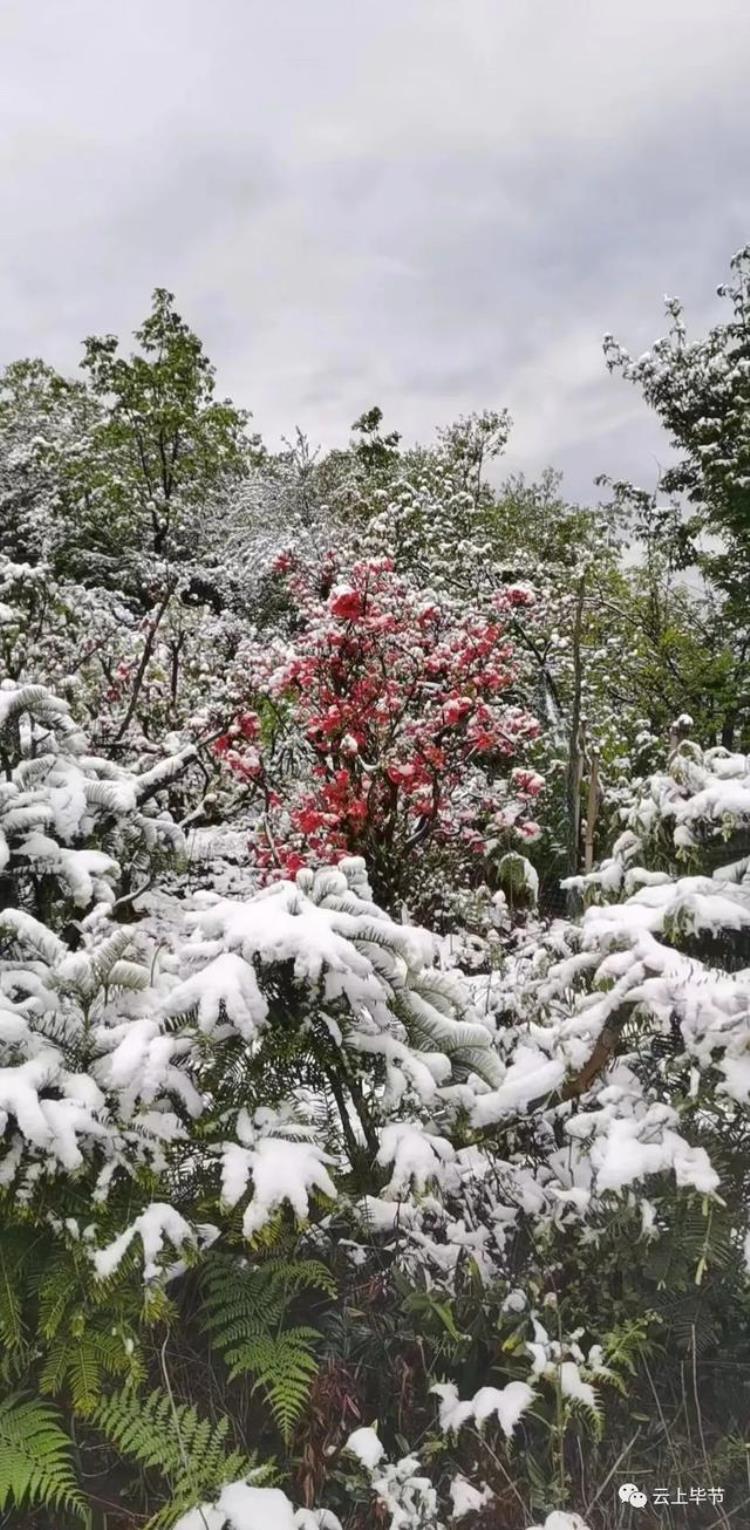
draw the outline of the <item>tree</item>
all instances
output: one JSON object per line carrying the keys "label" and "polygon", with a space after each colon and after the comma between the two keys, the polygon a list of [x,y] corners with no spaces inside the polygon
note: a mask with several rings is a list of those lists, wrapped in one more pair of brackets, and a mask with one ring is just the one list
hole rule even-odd
{"label": "tree", "polygon": [[384,436],[381,432],[383,416],[382,411],[377,405],[362,414],[353,424],[352,429],[358,438],[353,448],[354,454],[368,472],[390,467],[398,454],[398,448],[401,438],[399,432],[393,431]]}
{"label": "tree", "polygon": [[[747,659],[750,618],[747,596],[750,579],[750,245],[738,251],[731,263],[733,281],[717,290],[731,304],[731,316],[699,340],[689,341],[680,300],[668,300],[667,311],[671,319],[670,332],[637,361],[609,335],[605,340],[606,364],[639,387],[667,430],[677,461],[662,474],[660,488],[671,500],[659,509],[637,490],[631,497],[637,526],[642,525],[644,508],[661,535],[669,534],[684,563],[695,562],[725,596],[725,622],[736,631],[742,658],[742,674],[738,676],[739,706],[734,708],[733,729],[746,717],[749,705]],[[678,511],[681,500],[686,513]]]}
{"label": "tree", "polygon": [[[228,501],[262,453],[258,438],[247,436],[247,413],[215,397],[214,371],[199,340],[176,311],[172,294],[157,288],[150,313],[135,335],[141,349],[126,360],[115,336],[92,337],[84,342],[84,382],[66,380],[40,362],[18,362],[5,371],[0,399],[0,432],[13,478],[7,493],[17,504],[13,520],[25,509],[26,544],[52,560],[55,572],[88,584],[105,583],[135,591],[158,580],[165,567],[215,562],[221,546],[221,523]],[[20,548],[17,532],[5,550],[18,557]]]}
{"label": "tree", "polygon": [[486,488],[483,482],[483,471],[487,463],[499,457],[505,449],[512,424],[508,410],[499,411],[485,411],[460,418],[448,427],[438,431],[440,450],[458,473],[465,490],[471,494],[474,504],[478,504]]}
{"label": "tree", "polygon": [[40,360],[25,360],[8,365],[0,379],[0,493],[2,497],[2,516],[0,522],[0,551],[11,558],[31,564],[47,558],[65,564],[68,530],[65,520],[68,482],[75,476],[85,441],[100,415],[99,404],[83,382],[68,380]]}
{"label": "tree", "polygon": [[94,517],[89,531],[95,543],[101,539],[103,549],[136,543],[159,558],[182,561],[195,556],[194,532],[216,508],[220,498],[241,480],[257,442],[246,438],[247,413],[215,398],[214,371],[198,338],[175,311],[173,296],[162,288],[154,292],[151,313],[134,335],[142,350],[127,360],[119,354],[119,340],[111,335],[85,341],[83,365],[95,397],[104,405],[104,417],[92,437],[84,470],[89,478],[88,489],[102,513]]}

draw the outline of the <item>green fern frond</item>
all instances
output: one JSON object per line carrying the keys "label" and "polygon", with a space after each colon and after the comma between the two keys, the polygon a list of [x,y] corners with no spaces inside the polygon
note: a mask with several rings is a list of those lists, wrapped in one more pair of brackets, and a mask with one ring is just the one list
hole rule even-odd
{"label": "green fern frond", "polygon": [[584,1421],[597,1441],[603,1437],[604,1424],[603,1411],[600,1404],[598,1394],[594,1388],[595,1404],[592,1406],[581,1398],[568,1396],[565,1399],[566,1407],[570,1413],[579,1415]]}
{"label": "green fern frond", "polygon": [[256,1481],[261,1479],[254,1458],[227,1444],[229,1421],[225,1416],[216,1423],[201,1417],[192,1405],[174,1402],[167,1392],[158,1389],[143,1399],[131,1388],[126,1388],[100,1402],[92,1415],[92,1421],[123,1456],[129,1457],[145,1469],[159,1470],[167,1485],[169,1499],[149,1522],[147,1530],[169,1530],[179,1517],[204,1499],[216,1494],[224,1483],[253,1475]]}
{"label": "green fern frond", "polygon": [[57,1410],[38,1399],[25,1400],[12,1397],[0,1402],[0,1509],[29,1507],[66,1508],[88,1526],[90,1514],[77,1482],[71,1458],[72,1443],[59,1424]]}
{"label": "green fern frond", "polygon": [[310,1326],[282,1326],[290,1302],[303,1290],[320,1290],[331,1296],[335,1294],[335,1283],[327,1266],[314,1259],[270,1259],[253,1267],[225,1257],[211,1263],[204,1280],[203,1326],[230,1369],[230,1380],[248,1374],[254,1379],[254,1389],[263,1388],[275,1423],[287,1443],[309,1399],[311,1382],[319,1368],[313,1349],[322,1336]]}
{"label": "green fern frond", "polygon": [[637,1375],[639,1362],[653,1349],[655,1341],[651,1330],[662,1321],[656,1312],[650,1310],[644,1313],[625,1319],[615,1327],[604,1337],[604,1348],[608,1367],[616,1374],[618,1370],[626,1372],[630,1376]]}
{"label": "green fern frond", "polygon": [[253,1392],[262,1387],[275,1423],[284,1440],[288,1444],[309,1400],[311,1384],[318,1370],[318,1362],[313,1352],[313,1346],[321,1337],[316,1329],[301,1327],[287,1329],[278,1335],[258,1335],[227,1351],[225,1358],[230,1367],[230,1381],[245,1373],[254,1377]]}
{"label": "green fern frond", "polygon": [[337,1283],[329,1268],[320,1260],[308,1258],[283,1261],[283,1267],[273,1276],[282,1281],[288,1299],[304,1290],[318,1290],[335,1299],[337,1292]]}
{"label": "green fern frond", "polygon": [[75,1412],[84,1417],[92,1416],[101,1395],[103,1377],[128,1377],[132,1381],[140,1379],[142,1372],[140,1358],[136,1351],[129,1353],[121,1335],[116,1331],[102,1330],[90,1325],[79,1335],[67,1332],[58,1336],[48,1349],[40,1375],[39,1386],[43,1394],[55,1396],[67,1386]]}
{"label": "green fern frond", "polygon": [[21,1295],[21,1285],[19,1267],[19,1255],[16,1249],[0,1246],[0,1340],[6,1350],[19,1348],[23,1341],[23,1329]]}
{"label": "green fern frond", "polygon": [[45,1339],[50,1340],[54,1338],[63,1322],[70,1307],[80,1296],[76,1281],[74,1264],[66,1250],[60,1249],[49,1259],[39,1279],[38,1292],[38,1332]]}
{"label": "green fern frond", "polygon": [[315,1259],[271,1258],[253,1266],[235,1259],[223,1257],[210,1261],[204,1279],[204,1328],[213,1333],[215,1345],[222,1350],[235,1339],[235,1328],[250,1335],[271,1330],[281,1322],[285,1310],[293,1298],[304,1290],[318,1290],[330,1296],[336,1295],[336,1282],[325,1264]]}

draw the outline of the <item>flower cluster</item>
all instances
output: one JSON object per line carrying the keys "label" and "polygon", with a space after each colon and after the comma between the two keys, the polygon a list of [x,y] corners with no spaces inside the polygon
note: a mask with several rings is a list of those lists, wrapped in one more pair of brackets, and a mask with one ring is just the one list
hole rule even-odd
{"label": "flower cluster", "polygon": [[[287,582],[295,619],[294,643],[282,653],[250,643],[240,652],[250,702],[214,747],[234,775],[263,794],[265,809],[252,841],[254,859],[268,877],[294,875],[302,864],[331,864],[352,853],[365,855],[379,895],[389,901],[403,891],[403,881],[428,850],[485,862],[488,848],[537,837],[531,806],[544,784],[541,776],[512,762],[540,729],[535,719],[513,699],[514,653],[505,628],[508,610],[533,598],[524,587],[496,594],[488,611],[460,612],[398,577],[389,558],[358,562],[321,597],[319,587],[288,559],[278,572]],[[262,743],[259,713],[270,705],[270,722]],[[293,774],[283,763],[293,757]]]}

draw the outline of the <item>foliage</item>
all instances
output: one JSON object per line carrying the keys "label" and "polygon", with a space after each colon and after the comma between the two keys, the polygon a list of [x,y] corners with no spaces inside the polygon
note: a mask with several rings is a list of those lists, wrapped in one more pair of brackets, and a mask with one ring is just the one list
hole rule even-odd
{"label": "foliage", "polygon": [[747,1174],[750,768],[745,753],[744,353],[747,256],[737,259],[732,321],[689,346],[673,305],[674,335],[637,364],[608,345],[608,358],[643,388],[683,453],[660,498],[614,483],[608,507],[567,505],[558,479],[494,481],[511,422],[501,409],[454,421],[430,445],[407,447],[374,407],[356,421],[346,450],[317,453],[301,435],[273,455],[247,433],[247,416],[215,396],[213,371],[200,343],[160,289],[128,360],[113,336],[85,342],[83,378],[69,381],[36,360],[10,366],[0,386],[0,767],[0,1507],[10,1527],[181,1530],[438,1530],[455,1521],[477,1530],[603,1530],[624,1522],[613,1484],[648,1472],[689,1485],[720,1481],[740,1504],[745,1489],[741,1384],[749,1342],[750,1190]]}
{"label": "foliage", "polygon": [[37,1398],[27,1399],[12,1397],[0,1401],[0,1508],[4,1509],[10,1504],[18,1511],[42,1504],[55,1509],[69,1509],[75,1518],[87,1524],[89,1519],[83,1495],[78,1486],[72,1460],[72,1445],[60,1425],[58,1411]]}
{"label": "foliage", "polygon": [[312,1259],[272,1260],[254,1267],[231,1259],[209,1261],[204,1278],[205,1302],[203,1324],[229,1368],[229,1380],[249,1373],[266,1395],[273,1418],[285,1442],[289,1443],[309,1400],[311,1383],[318,1369],[314,1346],[322,1335],[310,1326],[283,1324],[290,1300],[302,1290],[319,1289],[335,1294],[331,1273],[324,1263]]}
{"label": "foliage", "polygon": [[144,1397],[126,1390],[107,1397],[97,1408],[93,1422],[124,1457],[133,1459],[146,1469],[155,1469],[168,1483],[169,1501],[149,1522],[149,1530],[170,1530],[180,1515],[199,1501],[201,1496],[240,1476],[255,1475],[254,1460],[228,1444],[229,1418],[223,1417],[214,1425],[187,1404],[177,1404],[169,1391],[156,1390]]}
{"label": "foliage", "polygon": [[627,504],[637,529],[650,529],[672,544],[679,563],[696,563],[722,595],[722,621],[731,636],[736,655],[735,689],[722,742],[731,747],[738,728],[748,725],[748,571],[750,567],[750,439],[748,422],[750,418],[750,246],[739,249],[731,261],[732,280],[718,288],[719,296],[730,304],[731,314],[701,339],[689,340],[680,299],[666,301],[671,330],[637,361],[609,335],[604,343],[607,364],[637,386],[666,429],[678,460],[663,473],[659,487],[667,499],[666,505],[628,485],[617,485],[621,502]]}

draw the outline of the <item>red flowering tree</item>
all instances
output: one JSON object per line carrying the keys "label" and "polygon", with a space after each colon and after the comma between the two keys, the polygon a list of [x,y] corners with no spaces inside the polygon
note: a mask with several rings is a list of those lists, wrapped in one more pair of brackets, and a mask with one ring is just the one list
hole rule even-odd
{"label": "red flowering tree", "polygon": [[256,795],[260,812],[250,847],[265,877],[291,876],[304,864],[334,863],[351,853],[365,856],[375,896],[387,907],[404,900],[422,916],[439,917],[446,883],[468,889],[489,880],[500,853],[538,835],[532,805],[543,784],[541,776],[517,763],[525,744],[540,732],[536,720],[513,700],[514,658],[505,630],[509,610],[534,598],[524,587],[510,588],[495,596],[487,613],[465,613],[416,589],[395,573],[390,559],[360,561],[321,598],[320,587],[285,554],[276,567],[287,586],[295,628],[291,647],[244,644],[233,682],[246,684],[248,704],[214,746],[228,768]]}

